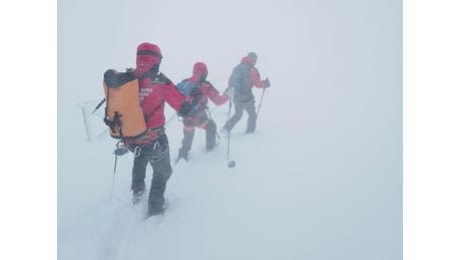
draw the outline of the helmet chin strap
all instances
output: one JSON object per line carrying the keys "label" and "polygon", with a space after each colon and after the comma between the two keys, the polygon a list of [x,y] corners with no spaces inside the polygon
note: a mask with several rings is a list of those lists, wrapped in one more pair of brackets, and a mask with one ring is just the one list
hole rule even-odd
{"label": "helmet chin strap", "polygon": [[[143,79],[147,77],[152,77],[158,74],[159,70],[159,64],[154,64],[152,68],[151,68],[147,71],[139,75],[138,76],[139,79]],[[142,64],[140,67],[144,67],[145,65]]]}

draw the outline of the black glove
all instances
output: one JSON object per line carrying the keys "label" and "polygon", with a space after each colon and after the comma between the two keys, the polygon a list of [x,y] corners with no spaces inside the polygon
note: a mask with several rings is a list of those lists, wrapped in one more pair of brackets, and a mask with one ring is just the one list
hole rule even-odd
{"label": "black glove", "polygon": [[119,147],[121,148],[117,148],[114,150],[114,154],[118,156],[121,156],[127,153],[128,151],[127,147]]}
{"label": "black glove", "polygon": [[271,86],[270,82],[268,78],[264,79],[266,80],[263,80],[264,88],[267,88]]}
{"label": "black glove", "polygon": [[185,101],[184,101],[181,106],[178,112],[178,116],[183,117],[187,116],[190,112],[191,108],[191,104],[189,102]]}

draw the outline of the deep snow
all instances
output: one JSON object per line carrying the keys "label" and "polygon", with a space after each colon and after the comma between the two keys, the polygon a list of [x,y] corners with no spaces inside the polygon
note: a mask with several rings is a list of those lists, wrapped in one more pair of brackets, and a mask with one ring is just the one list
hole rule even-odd
{"label": "deep snow", "polygon": [[[63,0],[58,5],[58,259],[365,259],[402,259],[402,3],[398,1],[285,1],[229,1],[129,1],[94,2],[89,0],[76,3]],[[101,77],[107,68],[123,69],[134,65],[135,46],[142,41],[158,42],[165,56],[161,70],[176,82],[190,75],[193,63],[199,60],[206,62],[209,68],[209,79],[220,91],[224,91],[230,71],[249,50],[259,53],[258,67],[263,78],[269,76],[272,86],[265,94],[256,134],[244,135],[246,116],[237,125],[231,135],[231,159],[238,163],[232,170],[226,167],[226,140],[222,139],[214,152],[204,152],[204,132],[198,130],[195,136],[191,162],[174,165],[166,193],[169,208],[164,216],[141,221],[146,202],[135,207],[130,204],[131,154],[119,158],[115,178],[113,197],[109,198],[113,173],[115,141],[102,132],[106,129],[98,115],[89,116],[92,141],[87,141],[82,118],[82,106],[90,111],[102,96]],[[176,157],[182,136],[181,123],[174,119],[167,126],[172,158]],[[227,118],[228,108],[226,104],[211,111],[220,129]],[[254,90],[258,102],[262,91]],[[194,38],[192,42],[181,42],[185,38]],[[148,168],[147,183],[152,175]],[[174,113],[168,108],[167,118]]]}

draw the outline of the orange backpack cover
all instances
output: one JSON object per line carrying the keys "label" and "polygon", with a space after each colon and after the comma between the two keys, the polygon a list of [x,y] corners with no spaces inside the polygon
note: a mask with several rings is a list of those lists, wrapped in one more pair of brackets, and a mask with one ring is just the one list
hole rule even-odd
{"label": "orange backpack cover", "polygon": [[103,85],[106,101],[106,108],[104,122],[110,127],[110,134],[113,138],[122,139],[133,139],[142,135],[146,132],[147,128],[144,116],[139,99],[139,86],[138,81],[130,71],[124,72],[124,73],[113,70],[109,70],[104,73]]}

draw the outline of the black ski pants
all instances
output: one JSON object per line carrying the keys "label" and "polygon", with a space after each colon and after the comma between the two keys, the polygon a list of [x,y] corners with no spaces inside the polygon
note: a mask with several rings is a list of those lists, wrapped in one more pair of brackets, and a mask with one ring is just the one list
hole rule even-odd
{"label": "black ski pants", "polygon": [[145,185],[146,169],[149,162],[153,169],[153,173],[148,201],[149,212],[154,212],[161,211],[165,201],[164,194],[167,182],[172,173],[172,170],[170,162],[169,145],[166,134],[163,134],[151,144],[140,146],[140,152],[137,156],[135,155],[132,172],[132,183],[131,188],[134,193],[145,190]]}
{"label": "black ski pants", "polygon": [[[182,140],[182,146],[179,151],[180,155],[188,155],[188,153],[192,146],[195,130],[195,126],[186,126],[188,127],[184,127],[183,134],[184,132],[184,137]],[[217,129],[216,124],[213,120],[209,119],[206,120],[208,120],[205,127],[204,128],[206,132],[206,148],[209,150],[213,149],[215,145],[216,141],[216,135]]]}
{"label": "black ski pants", "polygon": [[244,110],[248,113],[248,117],[247,124],[246,133],[253,133],[256,127],[257,116],[255,106],[255,100],[245,101],[241,101],[237,99],[234,100],[235,109],[235,113],[226,123],[224,127],[225,129],[229,131],[233,129],[233,128],[236,124],[242,118]]}

